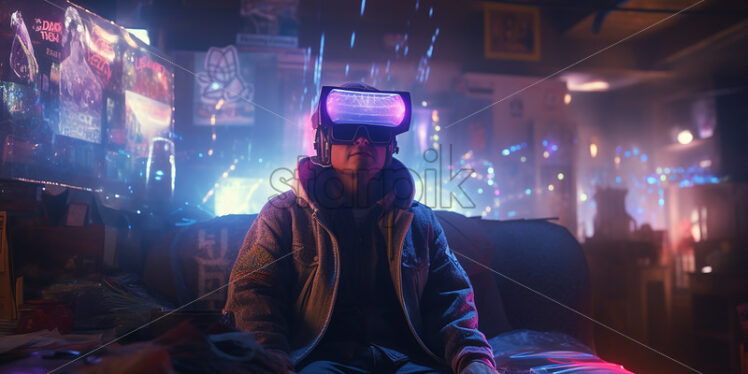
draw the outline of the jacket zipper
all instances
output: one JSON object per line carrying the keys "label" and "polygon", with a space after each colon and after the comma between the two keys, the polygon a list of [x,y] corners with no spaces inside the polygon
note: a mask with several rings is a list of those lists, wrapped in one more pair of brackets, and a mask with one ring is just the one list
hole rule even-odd
{"label": "jacket zipper", "polygon": [[[404,302],[402,280],[402,246],[406,235],[402,235],[402,237],[398,239],[400,246],[392,248],[397,248],[397,255],[398,287],[398,298],[407,323],[412,335],[415,337],[417,342],[426,353],[439,362],[444,362],[444,360],[435,355],[423,342],[416,332],[414,328],[407,312],[407,308]],[[388,237],[390,245],[394,245],[392,238],[392,228],[394,224],[394,212],[390,212],[390,223],[388,227]]]}
{"label": "jacket zipper", "polygon": [[314,210],[312,216],[319,226],[321,226],[329,235],[333,243],[333,253],[336,271],[333,289],[333,296],[331,305],[326,318],[325,323],[320,331],[315,338],[311,345],[306,349],[304,353],[299,356],[298,362],[300,362],[317,346],[321,338],[324,334],[329,324],[336,300],[340,274],[340,263],[338,253],[338,245],[337,240],[331,232],[318,218],[318,210]]}

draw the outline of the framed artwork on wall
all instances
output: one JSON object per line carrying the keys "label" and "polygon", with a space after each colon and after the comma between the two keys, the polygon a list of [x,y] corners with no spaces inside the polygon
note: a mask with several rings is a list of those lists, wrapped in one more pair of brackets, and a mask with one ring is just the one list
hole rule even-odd
{"label": "framed artwork on wall", "polygon": [[538,9],[534,7],[487,3],[484,9],[484,53],[486,58],[512,60],[536,61],[540,60],[540,17]]}

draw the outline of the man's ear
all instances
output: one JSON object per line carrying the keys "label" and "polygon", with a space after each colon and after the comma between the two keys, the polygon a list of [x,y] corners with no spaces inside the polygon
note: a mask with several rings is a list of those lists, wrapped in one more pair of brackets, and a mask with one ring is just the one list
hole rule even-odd
{"label": "man's ear", "polygon": [[399,146],[398,148],[396,139],[393,139],[388,145],[386,151],[386,158],[384,166],[386,168],[390,166],[393,155],[399,152]]}

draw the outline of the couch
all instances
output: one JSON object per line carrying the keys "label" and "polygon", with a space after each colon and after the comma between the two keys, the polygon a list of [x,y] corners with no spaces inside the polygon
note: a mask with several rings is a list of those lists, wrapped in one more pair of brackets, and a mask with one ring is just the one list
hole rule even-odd
{"label": "couch", "polygon": [[[592,322],[582,315],[591,315],[589,271],[580,244],[564,227],[544,220],[497,221],[466,217],[455,212],[435,211],[443,227],[449,244],[466,271],[474,287],[476,304],[480,316],[479,327],[494,348],[499,365],[507,372],[565,372],[627,373],[620,365],[607,363],[594,355]],[[187,226],[174,233],[148,254],[143,279],[151,291],[173,301],[175,305],[182,305],[226,283],[234,260],[246,232],[257,215],[230,215]],[[225,301],[225,289],[190,305],[192,311],[220,311]]]}

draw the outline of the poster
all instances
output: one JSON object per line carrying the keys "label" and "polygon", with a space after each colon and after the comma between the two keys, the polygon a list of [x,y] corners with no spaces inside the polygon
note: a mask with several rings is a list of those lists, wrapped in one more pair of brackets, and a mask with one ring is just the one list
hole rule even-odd
{"label": "poster", "polygon": [[164,59],[148,51],[137,48],[128,48],[124,54],[124,59],[123,63],[124,67],[124,89],[131,91],[169,105],[173,105],[173,87],[174,83],[173,70],[171,67],[166,65]]}
{"label": "poster", "polygon": [[195,53],[195,72],[193,122],[197,125],[218,125],[251,126],[255,124],[255,66],[248,53],[239,54],[234,46],[230,46],[223,48],[211,47],[207,53]]}
{"label": "poster", "polygon": [[492,58],[512,60],[538,61],[540,57],[540,18],[538,9],[533,7],[501,4],[486,4],[484,10],[484,52],[486,58]]}
{"label": "poster", "polygon": [[87,42],[90,38],[89,27],[83,20],[78,9],[73,6],[68,6],[65,11],[62,44],[63,55],[60,65],[60,106],[58,134],[95,143],[101,143],[103,98],[103,85],[88,63],[88,58],[90,46]]}
{"label": "poster", "polygon": [[127,145],[126,149],[133,159],[137,159],[147,157],[151,142],[156,138],[168,138],[171,127],[172,119],[172,109],[170,105],[150,98],[135,92],[127,90],[125,94],[127,139]]}

